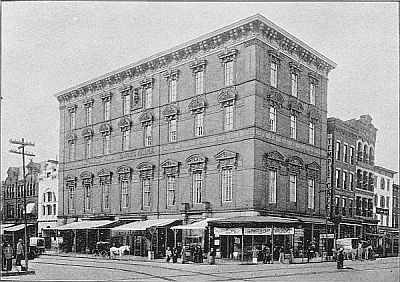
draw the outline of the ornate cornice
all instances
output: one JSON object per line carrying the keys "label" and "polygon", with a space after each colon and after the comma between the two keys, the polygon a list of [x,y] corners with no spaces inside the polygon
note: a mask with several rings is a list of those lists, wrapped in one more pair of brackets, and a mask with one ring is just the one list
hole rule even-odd
{"label": "ornate cornice", "polygon": [[199,72],[204,70],[207,63],[208,62],[204,59],[201,59],[195,58],[194,62],[189,65],[190,68],[192,69],[193,73]]}
{"label": "ornate cornice", "polygon": [[55,95],[60,103],[85,95],[89,92],[98,91],[103,91],[108,87],[122,83],[123,81],[130,80],[143,75],[147,72],[152,72],[160,69],[165,68],[169,65],[198,56],[202,56],[214,49],[219,48],[225,48],[238,42],[257,37],[265,40],[285,52],[296,55],[302,63],[312,65],[320,72],[327,76],[330,70],[336,67],[335,63],[313,49],[267,19],[261,15],[257,14],[188,42],[166,51],[160,53],[107,74],[58,93]]}
{"label": "ornate cornice", "polygon": [[237,54],[238,54],[238,50],[236,49],[225,49],[223,52],[218,54],[218,56],[222,64],[226,63],[227,62],[236,60]]}

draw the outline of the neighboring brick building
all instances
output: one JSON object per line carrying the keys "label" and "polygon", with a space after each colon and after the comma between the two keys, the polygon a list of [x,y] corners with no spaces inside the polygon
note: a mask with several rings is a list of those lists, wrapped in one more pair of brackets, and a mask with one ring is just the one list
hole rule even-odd
{"label": "neighboring brick building", "polygon": [[327,83],[329,71],[335,67],[334,63],[260,15],[255,15],[174,48],[56,94],[60,107],[60,165],[59,218],[64,223],[86,218],[131,219],[176,218],[188,223],[207,217],[229,217],[243,215],[255,216],[270,215],[302,218],[300,231],[301,237],[311,240],[325,230],[326,148]]}
{"label": "neighboring brick building", "polygon": [[392,227],[399,229],[399,200],[400,196],[399,191],[399,185],[393,183],[393,188],[392,193],[393,197],[392,208],[393,213],[392,222]]}

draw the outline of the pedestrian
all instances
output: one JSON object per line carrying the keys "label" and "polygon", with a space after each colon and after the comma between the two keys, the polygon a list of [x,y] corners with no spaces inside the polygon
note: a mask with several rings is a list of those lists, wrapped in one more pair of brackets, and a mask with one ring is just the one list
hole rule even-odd
{"label": "pedestrian", "polygon": [[261,250],[262,256],[262,260],[263,264],[266,264],[266,246],[264,245],[262,245]]}
{"label": "pedestrian", "polygon": [[193,243],[191,246],[190,252],[191,250],[190,254],[191,252],[191,259],[189,259],[195,263],[197,263],[197,249],[195,245]]}
{"label": "pedestrian", "polygon": [[178,253],[177,249],[175,246],[172,251],[172,261],[173,263],[177,263]]}
{"label": "pedestrian", "polygon": [[21,239],[19,239],[17,244],[16,257],[16,266],[20,266],[20,270],[21,272],[24,268],[21,263],[24,257],[24,251],[23,240]]}
{"label": "pedestrian", "polygon": [[186,247],[187,246],[183,246],[182,249],[181,254],[182,264],[185,264],[187,262]]}
{"label": "pedestrian", "polygon": [[208,262],[210,265],[214,265],[215,263],[215,259],[216,253],[214,249],[215,248],[211,248],[209,253],[208,256]]}
{"label": "pedestrian", "polygon": [[293,249],[291,246],[290,251],[289,264],[292,264],[294,262],[294,258]]}
{"label": "pedestrian", "polygon": [[361,241],[360,243],[359,241],[357,254],[358,260],[363,260],[363,256],[362,245]]}
{"label": "pedestrian", "polygon": [[285,249],[283,245],[282,245],[279,250],[279,262],[283,264],[284,263],[285,253]]}
{"label": "pedestrian", "polygon": [[258,260],[258,255],[259,251],[255,245],[252,250],[252,255],[253,263],[256,264],[257,264]]}
{"label": "pedestrian", "polygon": [[197,247],[197,262],[199,263],[203,263],[203,251],[200,244],[198,244]]}
{"label": "pedestrian", "polygon": [[266,262],[267,264],[271,264],[271,249],[267,246],[265,246],[265,256]]}
{"label": "pedestrian", "polygon": [[343,250],[342,247],[339,251],[338,255],[337,256],[337,269],[341,269],[343,268],[343,264],[344,258]]}
{"label": "pedestrian", "polygon": [[6,264],[5,267],[6,271],[11,271],[12,269],[12,263],[13,253],[13,249],[10,244],[11,243],[6,243],[6,247],[4,248],[5,264]]}
{"label": "pedestrian", "polygon": [[4,251],[5,245],[4,243],[1,243],[2,255],[2,270],[3,272],[6,268],[6,262],[5,255]]}
{"label": "pedestrian", "polygon": [[166,262],[169,262],[170,261],[172,256],[172,252],[170,248],[171,247],[167,247],[166,252]]}

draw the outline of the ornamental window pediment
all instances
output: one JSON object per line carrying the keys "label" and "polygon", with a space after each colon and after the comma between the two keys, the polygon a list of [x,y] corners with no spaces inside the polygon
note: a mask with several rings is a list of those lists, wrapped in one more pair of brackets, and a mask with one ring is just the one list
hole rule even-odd
{"label": "ornamental window pediment", "polygon": [[83,104],[86,108],[91,107],[92,107],[93,103],[94,103],[94,99],[92,98],[88,98],[90,99],[85,99],[83,102]]}
{"label": "ornamental window pediment", "polygon": [[111,100],[113,93],[110,91],[106,91],[104,92],[100,95],[100,99],[101,98],[103,103],[106,102],[112,101]]}
{"label": "ornamental window pediment", "polygon": [[218,168],[226,167],[231,166],[229,167],[237,166],[238,153],[227,150],[223,150],[214,156],[214,157],[218,163]]}
{"label": "ornamental window pediment", "polygon": [[179,167],[180,163],[177,161],[169,159],[166,159],[161,165],[164,171],[164,175],[175,175],[175,176],[179,174]]}
{"label": "ornamental window pediment", "polygon": [[189,105],[189,110],[190,110],[192,114],[201,113],[203,112],[206,105],[206,101],[199,97],[197,97],[193,99],[192,100]]}
{"label": "ornamental window pediment", "polygon": [[289,64],[290,72],[293,73],[297,74],[297,75],[301,73],[302,71],[301,65],[299,63],[293,62],[289,62]]}
{"label": "ornamental window pediment", "polygon": [[217,98],[217,101],[220,103],[221,107],[225,107],[233,105],[235,101],[237,96],[237,92],[234,88],[223,89],[222,91]]}
{"label": "ornamental window pediment", "polygon": [[77,137],[76,133],[72,132],[68,132],[67,136],[66,137],[68,143],[70,144],[74,144],[76,142],[77,138]]}
{"label": "ornamental window pediment", "polygon": [[110,124],[108,123],[104,123],[100,126],[99,131],[103,136],[107,136],[110,135],[112,129]]}
{"label": "ornamental window pediment", "polygon": [[271,61],[279,65],[283,57],[280,51],[278,50],[269,50],[268,53],[270,57]]}
{"label": "ornamental window pediment", "polygon": [[154,119],[154,117],[151,111],[146,111],[139,117],[139,121],[143,127],[151,125]]}
{"label": "ornamental window pediment", "polygon": [[276,169],[276,170],[280,169],[283,164],[285,159],[283,155],[280,152],[276,151],[272,151],[265,154],[265,165],[270,168]]}
{"label": "ornamental window pediment", "polygon": [[119,181],[126,181],[130,180],[131,174],[133,169],[128,166],[124,165],[117,167],[116,173],[118,174]]}
{"label": "ornamental window pediment", "polygon": [[143,162],[138,165],[137,168],[139,172],[139,177],[142,179],[150,179],[154,178],[154,165],[151,164],[147,162]]}
{"label": "ornamental window pediment", "polygon": [[131,87],[133,86],[128,84],[124,84],[119,88],[118,87],[118,91],[122,94],[120,95],[123,96],[129,95],[133,87]]}
{"label": "ornamental window pediment", "polygon": [[303,112],[304,108],[301,102],[300,102],[296,100],[291,100],[289,104],[289,108],[292,114],[296,116],[300,115]]}
{"label": "ornamental window pediment", "polygon": [[67,106],[67,109],[69,113],[75,113],[77,108],[77,106],[78,105],[75,104]]}
{"label": "ornamental window pediment", "polygon": [[100,184],[105,183],[105,184],[109,184],[111,183],[111,179],[112,173],[109,169],[102,169],[96,174],[98,175]]}
{"label": "ornamental window pediment", "polygon": [[74,185],[76,184],[76,177],[69,174],[64,178],[64,180],[67,184],[67,186]]}
{"label": "ornamental window pediment", "polygon": [[168,71],[163,73],[163,74],[167,81],[174,80],[178,80],[180,72],[179,70],[170,70]]}
{"label": "ornamental window pediment", "polygon": [[311,163],[306,165],[307,174],[307,178],[314,179],[319,179],[320,173],[320,171],[321,167],[315,162]]}
{"label": "ornamental window pediment", "polygon": [[203,171],[207,168],[206,167],[207,158],[198,154],[193,154],[195,155],[192,155],[186,159],[186,163],[188,164],[189,168],[189,172],[198,171],[200,170]]}
{"label": "ornamental window pediment", "polygon": [[315,85],[318,85],[319,83],[318,75],[314,72],[310,72],[309,74],[309,78],[310,82],[311,83]]}
{"label": "ornamental window pediment", "polygon": [[291,156],[286,162],[289,170],[291,172],[299,173],[301,171],[299,170],[304,168],[304,164],[303,160],[299,157],[295,156]]}
{"label": "ornamental window pediment", "polygon": [[174,105],[169,105],[164,109],[163,113],[164,117],[168,120],[176,119],[177,115],[178,115],[179,109]]}
{"label": "ornamental window pediment", "polygon": [[282,96],[275,88],[271,87],[268,89],[267,96],[267,101],[269,102],[270,106],[277,107],[282,107],[284,100],[283,96]]}
{"label": "ornamental window pediment", "polygon": [[92,184],[94,176],[91,172],[86,171],[82,173],[81,172],[80,177],[81,179],[83,184]]}
{"label": "ornamental window pediment", "polygon": [[207,62],[205,59],[200,59],[196,58],[194,62],[189,65],[190,68],[192,69],[193,73],[200,72],[204,70],[206,70],[205,69]]}
{"label": "ornamental window pediment", "polygon": [[155,81],[155,79],[154,78],[150,78],[146,77],[140,81],[140,84],[143,89],[145,89],[152,88]]}
{"label": "ornamental window pediment", "polygon": [[308,116],[311,122],[317,122],[320,118],[320,116],[317,110],[313,108],[311,108],[308,113]]}
{"label": "ornamental window pediment", "polygon": [[85,140],[89,140],[92,139],[93,135],[94,134],[92,129],[90,128],[86,128],[82,130],[82,135]]}
{"label": "ornamental window pediment", "polygon": [[118,126],[122,132],[129,130],[131,126],[131,121],[128,117],[124,117],[118,122]]}
{"label": "ornamental window pediment", "polygon": [[222,52],[223,53],[218,54],[218,56],[222,64],[224,64],[224,63],[236,60],[237,54],[238,54],[238,50],[236,49],[227,49]]}

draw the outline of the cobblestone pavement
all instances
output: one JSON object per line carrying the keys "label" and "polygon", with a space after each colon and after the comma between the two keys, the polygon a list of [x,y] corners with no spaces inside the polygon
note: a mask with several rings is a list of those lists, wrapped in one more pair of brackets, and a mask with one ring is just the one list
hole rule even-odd
{"label": "cobblestone pavement", "polygon": [[399,258],[392,258],[378,259],[374,261],[345,261],[345,269],[337,270],[335,263],[331,262],[292,265],[280,264],[266,265],[262,264],[252,265],[243,265],[236,262],[213,265],[201,264],[175,264],[158,261],[154,262],[83,258],[75,257],[42,256],[30,262],[30,267],[36,271],[35,275],[12,277],[3,277],[2,280],[21,280],[25,281],[64,280],[131,281],[257,281],[359,281],[366,282],[371,281],[375,282],[380,281],[390,282],[399,281]]}

